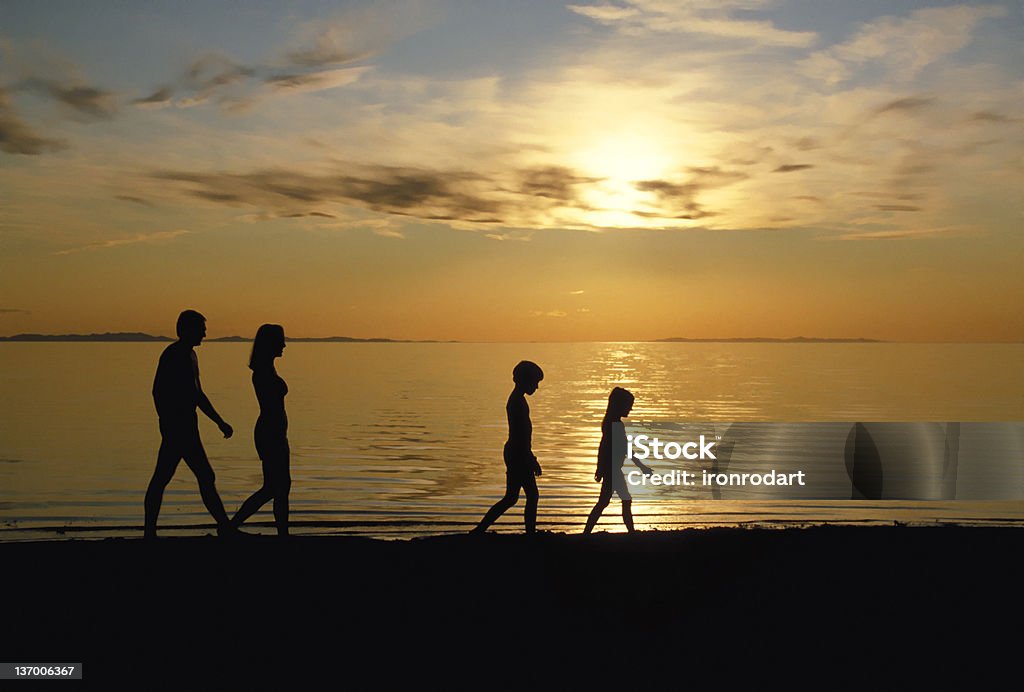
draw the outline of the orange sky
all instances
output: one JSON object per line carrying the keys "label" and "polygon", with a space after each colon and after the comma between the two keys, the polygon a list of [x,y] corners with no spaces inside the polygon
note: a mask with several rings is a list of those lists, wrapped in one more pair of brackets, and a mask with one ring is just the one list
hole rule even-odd
{"label": "orange sky", "polygon": [[[177,311],[190,306],[208,315],[210,335],[252,335],[262,322],[281,322],[292,335],[500,341],[813,336],[932,341],[1024,341],[1024,201],[1024,97],[1020,87],[1019,6],[892,3],[884,14],[846,5],[809,17],[794,3],[666,3],[626,0],[618,5],[546,4],[509,19],[495,2],[463,12],[446,2],[364,3],[329,17],[300,2],[287,17],[273,9],[233,15],[223,8],[194,7],[181,16],[159,3],[144,12],[108,6],[55,25],[46,7],[8,7],[0,28],[0,334],[125,331],[171,334]],[[110,45],[139,59],[111,61]]]}

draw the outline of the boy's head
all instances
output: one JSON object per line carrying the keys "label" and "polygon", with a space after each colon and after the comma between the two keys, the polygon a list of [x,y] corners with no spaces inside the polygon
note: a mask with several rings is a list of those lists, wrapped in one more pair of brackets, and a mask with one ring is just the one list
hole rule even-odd
{"label": "boy's head", "polygon": [[539,366],[531,361],[524,360],[517,364],[513,370],[513,380],[515,384],[527,394],[531,394],[536,391],[539,383],[544,377],[543,372]]}

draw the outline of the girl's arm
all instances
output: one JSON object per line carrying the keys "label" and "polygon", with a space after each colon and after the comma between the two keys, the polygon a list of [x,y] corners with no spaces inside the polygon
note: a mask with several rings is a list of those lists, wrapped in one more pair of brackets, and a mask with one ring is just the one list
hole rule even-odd
{"label": "girl's arm", "polygon": [[611,444],[608,434],[603,434],[599,445],[596,470],[594,478],[598,482],[602,481],[607,474],[610,465],[611,457]]}

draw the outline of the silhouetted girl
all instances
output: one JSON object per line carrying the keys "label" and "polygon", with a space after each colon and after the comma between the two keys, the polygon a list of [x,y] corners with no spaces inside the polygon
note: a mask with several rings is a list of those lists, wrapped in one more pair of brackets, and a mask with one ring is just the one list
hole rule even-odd
{"label": "silhouetted girl", "polygon": [[[625,389],[616,386],[609,395],[607,410],[601,425],[602,437],[599,445],[597,467],[594,481],[601,481],[602,485],[598,501],[589,515],[584,534],[591,533],[603,511],[608,505],[613,492],[618,493],[622,504],[623,519],[628,531],[633,534],[634,527],[631,509],[631,497],[622,469],[626,447],[625,430],[621,418],[629,415],[635,400],[634,394]],[[645,475],[651,474],[652,470],[637,459],[631,459]],[[623,456],[614,455],[612,450],[621,450]],[[614,436],[621,436],[618,445],[614,443]]]}
{"label": "silhouetted girl", "polygon": [[288,390],[286,383],[278,374],[274,366],[274,360],[282,355],[285,347],[285,337],[283,327],[275,324],[264,324],[258,329],[253,345],[249,366],[252,371],[252,380],[260,411],[254,432],[256,450],[261,460],[264,480],[263,486],[244,502],[232,520],[236,527],[260,509],[268,500],[273,499],[273,510],[278,534],[285,537],[288,533],[288,497],[291,483],[289,466],[290,452],[287,437],[287,419],[283,400]]}

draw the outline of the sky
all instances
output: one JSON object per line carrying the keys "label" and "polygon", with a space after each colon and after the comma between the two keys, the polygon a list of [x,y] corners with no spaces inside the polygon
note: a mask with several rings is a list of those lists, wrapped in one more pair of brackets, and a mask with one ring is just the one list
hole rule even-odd
{"label": "sky", "polygon": [[289,335],[492,341],[641,340],[663,338],[805,337],[1016,342],[1024,340],[1024,9],[1020,2],[981,3],[813,0],[421,1],[383,2],[36,2],[0,1],[0,334],[135,331],[171,335],[178,311],[192,307],[207,315],[209,335],[252,335],[261,322],[282,323]]}

